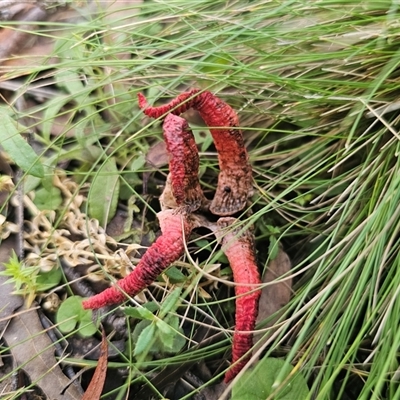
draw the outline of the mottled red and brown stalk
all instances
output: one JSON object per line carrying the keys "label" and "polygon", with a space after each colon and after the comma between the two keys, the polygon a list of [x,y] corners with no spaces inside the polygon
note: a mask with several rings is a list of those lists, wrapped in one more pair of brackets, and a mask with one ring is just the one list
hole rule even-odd
{"label": "mottled red and brown stalk", "polygon": [[234,281],[237,285],[235,287],[236,303],[235,332],[233,337],[232,358],[232,366],[227,372],[223,381],[228,382],[234,378],[245,365],[250,357],[249,355],[238,362],[252,347],[253,343],[253,333],[246,333],[254,330],[258,311],[258,304],[261,293],[260,285],[261,281],[255,258],[254,237],[250,231],[241,232],[237,229],[227,231],[225,228],[238,221],[234,218],[226,217],[218,220],[217,222],[219,229],[216,233],[217,239],[222,243],[222,248],[228,259],[233,272]]}
{"label": "mottled red and brown stalk", "polygon": [[153,282],[168,266],[179,258],[183,254],[185,240],[189,237],[190,233],[193,228],[193,224],[189,216],[181,213],[177,213],[173,210],[164,210],[157,214],[160,224],[162,234],[147,250],[134,270],[126,277],[118,281],[116,286],[111,287],[96,295],[84,301],[82,306],[86,309],[97,309],[109,305],[120,303],[126,299],[126,294],[134,296]]}
{"label": "mottled red and brown stalk", "polygon": [[190,108],[196,109],[205,122],[210,128],[218,154],[220,171],[216,193],[209,210],[216,215],[227,216],[243,210],[247,200],[252,194],[252,170],[250,165],[241,130],[239,128],[239,122],[237,114],[230,106],[210,92],[193,89],[178,96],[169,103],[159,107],[150,107],[142,94],[138,93],[139,106],[147,116],[157,118],[169,112],[178,115]]}
{"label": "mottled red and brown stalk", "polygon": [[169,166],[170,174],[169,178],[174,199],[178,207],[183,207],[188,212],[193,212],[199,209],[202,204],[205,205],[207,201],[200,186],[198,175],[199,165],[199,156],[193,134],[188,125],[186,120],[178,116],[172,114],[168,114],[165,119],[163,125],[163,134],[169,156]]}
{"label": "mottled red and brown stalk", "polygon": [[231,217],[220,218],[217,222],[210,221],[199,210],[208,209],[208,202],[201,189],[198,176],[199,158],[193,135],[186,121],[177,115],[192,107],[198,111],[210,129],[218,153],[220,169],[217,191],[209,209],[214,215],[227,216],[240,211],[245,207],[247,199],[252,193],[252,172],[236,113],[231,107],[211,93],[192,90],[180,95],[165,106],[157,107],[149,107],[144,96],[139,93],[139,105],[148,116],[156,118],[166,114],[163,126],[163,132],[169,156],[169,173],[165,188],[160,199],[162,211],[157,214],[160,223],[162,234],[146,252],[133,272],[114,286],[83,302],[84,308],[97,308],[122,302],[127,295],[134,296],[153,282],[160,273],[183,254],[185,241],[189,239],[190,233],[195,227],[203,226],[213,230],[231,265],[235,282],[236,306],[236,324],[233,338],[232,365],[225,375],[225,382],[232,380],[248,361],[253,342],[253,336],[261,291],[260,286],[261,282],[255,258],[254,238],[250,230],[241,231],[232,226],[237,220]]}

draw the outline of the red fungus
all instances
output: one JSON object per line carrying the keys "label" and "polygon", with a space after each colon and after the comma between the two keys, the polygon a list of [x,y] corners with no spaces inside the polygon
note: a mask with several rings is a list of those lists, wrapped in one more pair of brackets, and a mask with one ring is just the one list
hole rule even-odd
{"label": "red fungus", "polygon": [[262,283],[256,262],[254,244],[254,237],[250,231],[239,232],[239,229],[228,230],[224,229],[237,221],[235,218],[227,217],[225,218],[220,218],[217,223],[219,228],[216,232],[217,239],[221,242],[222,248],[228,259],[233,272],[233,276],[234,282],[238,284],[235,288],[236,302],[235,332],[233,337],[232,358],[232,366],[227,372],[224,379],[226,383],[233,379],[245,365],[250,357],[250,355],[239,361],[251,348],[253,344],[253,334],[246,332],[255,330],[256,319],[258,312],[258,304],[261,293],[261,289],[256,288]]}
{"label": "red fungus", "polygon": [[224,216],[231,215],[242,210],[245,206],[248,197],[252,195],[252,170],[250,165],[241,130],[238,128],[239,122],[237,114],[230,106],[210,92],[193,89],[178,96],[169,103],[159,107],[150,107],[142,94],[138,93],[139,106],[147,116],[157,118],[169,112],[178,115],[190,108],[196,109],[205,122],[210,128],[218,154],[220,171],[216,193],[209,210],[216,215]]}
{"label": "red fungus", "polygon": [[220,218],[215,225],[200,213],[192,214],[200,208],[204,209],[207,202],[201,189],[198,177],[199,159],[194,137],[185,120],[175,115],[183,112],[192,107],[196,109],[210,128],[218,153],[220,169],[216,194],[210,207],[212,213],[223,216],[234,214],[244,208],[248,197],[252,194],[252,172],[241,132],[238,128],[239,123],[235,110],[211,93],[192,90],[180,95],[165,106],[157,107],[149,107],[144,96],[139,94],[139,105],[148,116],[157,118],[169,112],[165,119],[163,127],[164,137],[170,158],[169,165],[170,171],[165,188],[160,200],[163,211],[157,214],[160,223],[162,234],[146,252],[133,272],[114,286],[83,302],[84,308],[97,308],[122,302],[127,294],[133,296],[151,284],[163,270],[180,257],[184,251],[184,244],[193,229],[198,226],[204,226],[214,231],[231,265],[234,281],[238,284],[235,288],[236,300],[236,325],[233,337],[232,365],[225,375],[225,382],[232,380],[248,361],[249,356],[243,357],[250,351],[253,344],[253,331],[255,327],[261,290],[259,286],[261,282],[254,253],[254,238],[249,229],[243,232],[230,226],[238,220],[230,217]]}
{"label": "red fungus", "polygon": [[97,309],[109,305],[120,303],[126,299],[126,294],[134,296],[153,282],[157,277],[161,273],[172,263],[178,259],[183,253],[185,240],[189,237],[190,233],[193,228],[193,223],[189,217],[182,213],[178,213],[174,210],[164,210],[157,214],[160,224],[162,234],[147,250],[134,270],[127,276],[117,282],[116,286],[111,287],[96,295],[84,301],[82,306],[86,309]]}
{"label": "red fungus", "polygon": [[198,175],[199,163],[199,157],[193,134],[188,125],[187,120],[169,113],[164,120],[163,129],[164,138],[169,156],[169,166],[170,174],[169,178],[174,199],[178,207],[183,206],[187,212],[193,212],[200,208],[201,205],[205,205],[207,201],[200,186]]}

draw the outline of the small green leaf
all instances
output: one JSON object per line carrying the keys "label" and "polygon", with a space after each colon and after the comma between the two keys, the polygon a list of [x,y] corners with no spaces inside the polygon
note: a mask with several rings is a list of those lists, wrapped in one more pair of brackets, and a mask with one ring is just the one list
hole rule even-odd
{"label": "small green leaf", "polygon": [[170,353],[175,354],[182,350],[186,343],[186,341],[183,330],[182,328],[178,328],[178,330],[180,334],[175,334],[174,336],[174,340],[171,348],[170,349]]}
{"label": "small green leaf", "polygon": [[180,303],[179,299],[181,294],[181,290],[183,290],[179,287],[176,287],[167,297],[163,302],[161,305],[160,314],[159,312],[159,317],[162,318],[170,312],[178,307]]}
{"label": "small green leaf", "polygon": [[77,315],[67,317],[63,315],[64,311],[63,309],[60,314],[59,310],[61,309],[59,309],[56,315],[60,315],[59,320],[63,321],[59,326],[60,331],[64,333],[68,333],[72,331],[75,327],[77,323]]}
{"label": "small green leaf", "polygon": [[59,69],[54,76],[57,84],[67,92],[73,95],[76,102],[82,108],[86,107],[91,102],[88,96],[84,86],[83,79],[79,74],[72,69]]}
{"label": "small green leaf", "polygon": [[162,350],[165,352],[170,353],[172,350],[174,345],[174,341],[176,336],[176,334],[169,325],[164,322],[165,326],[161,329],[162,324],[158,325],[156,325],[160,328],[159,337],[159,341],[162,346]]}
{"label": "small green leaf", "polygon": [[151,324],[151,321],[147,320],[143,320],[136,324],[136,325],[132,333],[132,342],[136,344],[140,335],[145,328]]}
{"label": "small green leaf", "polygon": [[184,336],[183,331],[181,327],[179,327],[179,318],[174,315],[170,315],[165,321],[168,322],[168,326],[170,330],[171,334],[169,335],[164,334],[160,339],[162,343],[164,351],[173,354],[178,353],[182,349],[186,342],[186,340]]}
{"label": "small green leaf", "polygon": [[115,214],[118,200],[120,183],[119,182],[119,176],[115,160],[114,158],[110,158],[101,166],[92,183],[88,197],[89,210],[90,216],[98,220],[102,226],[105,226],[112,218]]}
{"label": "small green leaf", "polygon": [[92,313],[90,312],[85,312],[91,310],[84,310],[84,312],[80,314],[80,319],[77,330],[80,335],[84,337],[89,337],[93,335],[97,330],[97,328],[94,324],[92,320]]}
{"label": "small green leaf", "polygon": [[298,204],[303,207],[307,204],[311,202],[315,196],[314,195],[309,193],[310,194],[305,194],[303,195],[299,194],[294,200],[295,203]]}
{"label": "small green leaf", "polygon": [[61,269],[56,267],[47,272],[40,272],[36,279],[37,291],[45,291],[50,289],[56,286],[60,283],[61,280],[63,275]]}
{"label": "small green leaf", "polygon": [[186,340],[181,327],[179,327],[179,318],[174,315],[170,315],[164,320],[157,320],[156,322],[147,320],[142,320],[136,325],[132,335],[132,340],[135,344],[135,348],[134,355],[138,355],[142,353],[152,354],[163,353],[175,354],[181,350],[185,344]]}
{"label": "small green leaf", "polygon": [[29,174],[41,178],[44,176],[44,170],[43,165],[39,162],[39,158],[31,147],[23,138],[17,128],[17,124],[3,108],[0,108],[0,117],[2,128],[0,131],[0,141],[1,145],[15,163],[23,170]]}
{"label": "small green leaf", "polygon": [[174,336],[174,332],[171,326],[162,320],[160,319],[156,321],[156,325],[157,327],[163,335],[163,339],[164,339],[164,335],[167,336]]}
{"label": "small green leaf", "polygon": [[174,267],[169,267],[165,272],[169,279],[172,284],[184,282],[188,279],[187,278],[178,268]]}
{"label": "small green leaf", "polygon": [[60,189],[52,186],[49,191],[45,186],[35,191],[34,203],[38,208],[40,210],[56,210],[62,203],[62,198]]}
{"label": "small green leaf", "polygon": [[125,315],[136,319],[142,319],[142,315],[141,314],[138,310],[137,308],[133,307],[126,307],[124,310]]}
{"label": "small green leaf", "polygon": [[281,234],[280,233],[280,232],[279,228],[276,227],[272,225],[267,225],[264,227],[268,229],[267,230],[270,234],[275,235]]}
{"label": "small green leaf", "polygon": [[210,264],[220,263],[223,264],[229,264],[229,261],[227,257],[222,250],[218,250],[215,254],[215,255],[210,262]]}
{"label": "small green leaf", "polygon": [[83,336],[91,336],[97,330],[96,326],[92,323],[92,310],[84,310],[82,304],[82,297],[78,296],[72,296],[64,300],[57,312],[56,317],[57,324],[59,324],[59,328],[61,332],[66,333],[70,332],[75,329],[76,325],[78,324],[77,332]]}
{"label": "small green leaf", "polygon": [[61,95],[61,94],[47,101],[43,116],[41,132],[46,141],[50,141],[51,134],[51,130],[57,116],[60,112],[61,108],[65,106],[65,104],[70,101],[70,97],[66,95]]}
{"label": "small green leaf", "polygon": [[155,318],[152,312],[146,308],[144,307],[138,307],[137,310],[139,314],[142,319],[146,319],[151,321]]}
{"label": "small green leaf", "polygon": [[[270,358],[266,357],[259,361],[255,368],[247,371],[244,374],[236,383],[233,387],[231,400],[264,400],[269,397],[275,400],[303,400],[307,398],[310,393],[305,380],[301,374],[297,372],[291,376],[293,368],[289,363],[284,360],[275,358]],[[289,379],[283,384],[281,388],[276,389],[277,384],[276,379],[283,369],[285,372],[285,378]]]}
{"label": "small green leaf", "polygon": [[275,236],[271,235],[269,239],[269,258],[270,260],[274,260],[277,256],[279,252],[279,243],[276,238]]}
{"label": "small green leaf", "polygon": [[203,250],[205,249],[209,249],[207,250],[211,251],[211,247],[209,242],[207,240],[203,239],[199,239],[195,241],[196,246]]}
{"label": "small green leaf", "polygon": [[134,158],[132,163],[130,167],[130,171],[134,172],[139,171],[143,168],[146,163],[146,159],[144,155],[140,154],[140,155]]}
{"label": "small green leaf", "polygon": [[154,323],[152,323],[143,329],[138,337],[135,348],[134,352],[134,356],[137,356],[146,351],[150,346],[152,341],[155,340],[155,335],[156,327]]}
{"label": "small green leaf", "polygon": [[159,308],[158,304],[154,302],[147,302],[149,303],[145,303],[142,307],[126,307],[124,311],[126,315],[137,319],[141,319],[154,320],[154,317],[153,312],[157,311]]}
{"label": "small green leaf", "polygon": [[24,193],[28,193],[33,190],[40,185],[40,184],[42,180],[41,178],[32,176],[33,175],[27,175],[24,181]]}

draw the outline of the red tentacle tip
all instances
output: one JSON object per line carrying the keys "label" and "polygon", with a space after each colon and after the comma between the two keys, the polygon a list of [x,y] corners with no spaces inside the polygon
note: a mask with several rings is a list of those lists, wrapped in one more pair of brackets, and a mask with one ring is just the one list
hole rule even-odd
{"label": "red tentacle tip", "polygon": [[143,110],[144,109],[148,107],[148,103],[146,97],[141,93],[137,93],[138,101],[139,108]]}

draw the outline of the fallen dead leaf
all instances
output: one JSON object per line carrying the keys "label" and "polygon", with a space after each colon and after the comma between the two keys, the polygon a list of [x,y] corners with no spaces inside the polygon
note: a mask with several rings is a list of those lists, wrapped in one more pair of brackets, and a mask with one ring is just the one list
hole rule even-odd
{"label": "fallen dead leaf", "polygon": [[102,333],[101,352],[95,372],[87,389],[82,399],[83,400],[99,400],[103,389],[106,377],[107,370],[108,356],[108,347],[106,335],[103,328]]}
{"label": "fallen dead leaf", "polygon": [[[64,1],[56,1],[52,2],[53,7],[46,7],[46,1],[26,1],[2,0],[0,3],[0,18],[3,17],[2,21],[7,20],[11,20],[20,24],[9,24],[0,30],[0,75],[5,74],[13,75],[13,77],[21,76],[31,72],[30,67],[37,66],[44,62],[50,64],[57,62],[57,57],[51,57],[54,47],[54,38],[66,35],[71,31],[67,24],[76,24],[88,15],[95,13],[97,8],[97,2],[77,2],[68,4]],[[62,23],[66,23],[65,29],[60,29],[60,25],[53,32],[40,35],[37,32],[44,21],[49,27],[51,22]]]}
{"label": "fallen dead leaf", "polygon": [[168,164],[169,157],[166,149],[166,145],[164,141],[160,141],[151,146],[146,155],[146,162],[152,166],[158,168]]}
{"label": "fallen dead leaf", "polygon": [[[31,381],[38,385],[46,395],[48,399],[67,400],[77,400],[81,398],[81,393],[76,385],[71,385],[66,391],[65,389],[70,383],[69,379],[62,372],[54,355],[54,349],[51,342],[40,321],[35,308],[27,309],[21,307],[24,302],[22,297],[11,293],[15,288],[12,283],[4,284],[8,277],[0,276],[0,329],[14,359],[16,366],[22,368],[29,377]],[[12,252],[16,247],[16,238],[12,235],[9,239],[2,241],[0,248],[0,271],[4,269],[4,263],[8,261]]]}
{"label": "fallen dead leaf", "polygon": [[[35,29],[35,25],[23,24],[16,29],[9,28],[3,29],[0,33],[0,57],[3,61],[12,55],[14,55],[21,51],[21,48],[32,47],[35,40],[34,36],[29,33]],[[34,6],[32,7],[28,5],[26,11],[20,16],[19,21],[22,22],[34,22],[44,20],[47,14],[44,9]]]}
{"label": "fallen dead leaf", "polygon": [[[270,327],[279,319],[279,310],[289,302],[292,294],[292,278],[270,285],[264,287],[260,298],[259,309],[257,320],[257,324],[261,324],[260,323],[276,313],[275,318],[263,326],[263,328]],[[268,268],[263,277],[263,283],[269,283],[279,279],[281,277],[289,272],[291,268],[291,263],[289,258],[285,251],[280,247],[277,257],[269,263]],[[257,343],[256,348],[259,348],[266,339],[264,331],[254,335],[254,343]]]}
{"label": "fallen dead leaf", "polygon": [[25,371],[32,382],[39,386],[48,399],[67,400],[76,400],[81,399],[82,394],[78,387],[74,384],[70,385],[70,381],[63,373],[54,355],[54,349],[52,343],[43,328],[41,324],[35,308],[31,308],[22,313],[19,313],[13,317],[3,336],[11,350],[11,352],[17,366]]}

